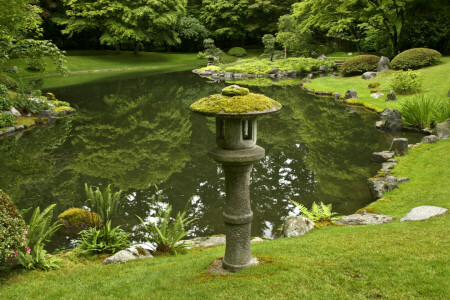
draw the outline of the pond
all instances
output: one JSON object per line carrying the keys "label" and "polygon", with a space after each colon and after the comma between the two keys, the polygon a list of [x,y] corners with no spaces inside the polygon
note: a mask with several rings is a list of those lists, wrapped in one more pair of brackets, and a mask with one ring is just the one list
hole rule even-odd
{"label": "pond", "polygon": [[[104,187],[111,183],[116,189],[122,188],[124,196],[116,222],[131,232],[139,222],[136,215],[144,219],[153,215],[158,207],[170,202],[176,211],[183,210],[190,199],[189,215],[197,218],[193,224],[191,236],[205,236],[224,233],[224,225],[221,215],[225,200],[224,174],[217,163],[208,158],[207,151],[215,145],[214,120],[190,113],[189,105],[201,97],[220,92],[225,83],[210,83],[189,71],[161,74],[138,73],[134,78],[117,78],[51,90],[60,99],[71,103],[79,110],[76,116],[58,120],[53,126],[39,128],[0,140],[0,188],[10,195],[19,208],[44,207],[56,202],[56,214],[72,207],[83,207],[85,203],[84,184]],[[319,98],[305,94],[298,86],[249,87],[252,92],[263,93],[285,105],[280,114],[260,120],[258,144],[266,149],[266,158],[255,164],[252,176],[251,195],[254,218],[252,225],[252,236],[276,237],[283,217],[296,212],[289,198],[310,207],[313,201],[333,204],[333,210],[341,214],[350,214],[372,201],[366,179],[374,175],[381,166],[371,163],[371,152],[388,149],[393,137],[406,136],[413,142],[418,141],[420,136],[402,133],[393,134],[378,132],[373,126],[378,116],[372,113],[353,113],[343,105],[326,98]],[[50,245],[50,249],[71,247],[71,241],[64,236],[56,235]]]}

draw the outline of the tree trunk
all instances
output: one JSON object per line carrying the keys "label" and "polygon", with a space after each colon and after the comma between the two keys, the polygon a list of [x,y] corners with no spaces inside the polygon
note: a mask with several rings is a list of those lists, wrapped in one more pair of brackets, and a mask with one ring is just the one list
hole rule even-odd
{"label": "tree trunk", "polygon": [[284,52],[284,57],[286,60],[287,56],[287,47],[284,48],[285,52],[284,50],[285,54]]}
{"label": "tree trunk", "polygon": [[134,49],[133,51],[135,55],[139,55],[139,52],[140,42],[136,41],[134,43]]}
{"label": "tree trunk", "polygon": [[116,54],[120,54],[120,50],[121,52],[120,48],[120,44],[115,44],[115,48]]}
{"label": "tree trunk", "polygon": [[273,60],[273,58],[274,54],[271,54],[270,59],[271,63]]}

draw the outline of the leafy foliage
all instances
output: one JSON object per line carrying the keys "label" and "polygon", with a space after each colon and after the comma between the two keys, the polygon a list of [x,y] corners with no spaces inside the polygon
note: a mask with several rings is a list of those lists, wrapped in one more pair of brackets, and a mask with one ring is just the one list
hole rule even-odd
{"label": "leafy foliage", "polygon": [[119,226],[111,228],[111,220],[100,229],[94,227],[84,230],[80,232],[81,238],[79,242],[78,246],[81,251],[88,254],[109,253],[115,253],[120,250],[125,248],[130,245],[129,238],[130,234],[121,230]]}
{"label": "leafy foliage", "polygon": [[6,86],[6,88],[14,90],[15,89],[19,86],[18,85],[17,81],[10,77],[6,75],[2,74],[0,74],[0,85],[2,85]]}
{"label": "leafy foliage", "polygon": [[233,56],[241,57],[246,56],[246,50],[244,48],[240,47],[234,47],[227,51],[228,55]]}
{"label": "leafy foliage", "polygon": [[393,77],[391,82],[391,86],[394,90],[396,92],[400,94],[405,94],[414,92],[420,90],[421,86],[421,78],[418,73],[415,72],[411,70],[407,70],[409,71],[398,71]]}
{"label": "leafy foliage", "polygon": [[341,73],[346,76],[359,75],[365,72],[370,71],[376,71],[377,65],[380,59],[380,57],[373,55],[360,55],[348,59],[345,61],[340,70]]}
{"label": "leafy foliage", "polygon": [[[12,102],[8,94],[8,89],[2,84],[0,84],[0,111],[2,111],[9,110],[12,106]],[[0,127],[2,127],[1,125]]]}
{"label": "leafy foliage", "polygon": [[16,122],[15,118],[11,114],[1,113],[0,114],[0,128],[4,127],[8,127],[13,126]]}
{"label": "leafy foliage", "polygon": [[46,252],[44,249],[45,245],[51,238],[61,225],[59,221],[52,223],[53,215],[53,210],[56,204],[52,204],[41,212],[39,207],[36,207],[27,223],[28,232],[26,238],[26,240],[29,251],[25,251],[23,250],[19,251],[18,259],[22,266],[28,269],[41,269],[46,270],[59,268],[58,263],[52,258],[46,256]]}
{"label": "leafy foliage", "polygon": [[16,207],[7,195],[0,189],[0,270],[7,268],[12,264],[15,253],[19,250],[25,248],[25,224]]}
{"label": "leafy foliage", "polygon": [[428,66],[435,65],[439,63],[442,56],[438,51],[432,49],[422,48],[413,48],[415,49],[410,49],[403,52],[399,54],[393,59],[391,63],[391,67],[398,70],[417,69],[422,68]]}
{"label": "leafy foliage", "polygon": [[303,205],[295,201],[290,200],[295,206],[299,208],[302,215],[311,220],[315,222],[315,227],[321,227],[326,226],[334,222],[332,221],[340,218],[336,212],[332,212],[332,204],[326,205],[321,201],[319,206],[314,201],[310,210]]}
{"label": "leafy foliage", "polygon": [[437,123],[442,122],[450,118],[450,99],[448,98],[439,99],[436,95],[425,94],[425,95],[416,96],[403,102],[400,110],[402,115],[402,119],[405,124],[408,125],[421,128],[430,128]]}
{"label": "leafy foliage", "polygon": [[184,248],[183,244],[178,242],[190,232],[184,228],[196,219],[190,217],[186,217],[186,210],[182,212],[178,212],[174,220],[171,219],[172,207],[169,203],[166,208],[157,210],[156,221],[150,224],[148,224],[138,217],[147,234],[145,237],[149,242],[156,244],[156,251],[163,252],[171,252],[176,254],[178,249]]}
{"label": "leafy foliage", "polygon": [[214,41],[213,39],[209,38],[203,41],[205,49],[204,52],[205,56],[210,56],[219,57],[223,55],[223,51],[219,48],[215,46]]}

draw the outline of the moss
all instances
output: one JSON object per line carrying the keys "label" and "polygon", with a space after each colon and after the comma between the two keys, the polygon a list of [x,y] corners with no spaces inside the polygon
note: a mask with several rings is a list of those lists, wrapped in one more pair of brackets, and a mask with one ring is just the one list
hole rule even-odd
{"label": "moss", "polygon": [[65,220],[69,223],[63,222],[67,225],[78,228],[81,227],[96,227],[101,225],[102,221],[99,215],[95,213],[91,213],[91,212],[85,209],[75,208],[70,208],[59,215],[58,218],[60,220]]}
{"label": "moss", "polygon": [[[282,108],[281,104],[274,100],[261,94],[247,93],[249,94],[234,96],[227,96],[220,94],[215,94],[201,99],[192,104],[190,108],[192,111],[204,113],[218,113],[239,114],[243,114],[253,112],[261,112],[275,108]],[[249,90],[247,89],[239,88],[243,90]],[[223,89],[225,90],[230,87]]]}
{"label": "moss", "polygon": [[53,107],[49,109],[57,113],[65,111],[69,111],[74,110],[71,107],[67,106],[60,106],[56,107]]}
{"label": "moss", "polygon": [[385,91],[382,89],[372,89],[371,88],[370,93],[374,93],[383,92]]}
{"label": "moss", "polygon": [[237,85],[231,85],[233,86],[224,87],[226,88],[222,89],[222,95],[231,97],[236,96],[244,96],[250,94],[249,89],[241,87]]}
{"label": "moss", "polygon": [[199,72],[212,71],[219,71],[222,69],[218,66],[210,65],[211,66],[204,67],[199,69],[198,72],[201,73]]}
{"label": "moss", "polygon": [[141,247],[137,247],[134,249],[136,249],[139,254],[139,255],[144,256],[148,255],[147,254],[147,252]]}
{"label": "moss", "polygon": [[368,86],[368,88],[375,88],[381,85],[379,84],[381,83],[376,82],[372,82],[374,83],[370,83]]}

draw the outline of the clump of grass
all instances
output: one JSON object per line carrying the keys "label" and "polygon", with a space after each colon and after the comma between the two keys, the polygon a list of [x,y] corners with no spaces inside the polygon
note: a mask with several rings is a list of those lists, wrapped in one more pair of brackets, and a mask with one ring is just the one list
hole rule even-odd
{"label": "clump of grass", "polygon": [[404,124],[421,128],[428,128],[432,127],[437,123],[443,122],[450,117],[450,99],[441,99],[435,95],[423,94],[425,95],[418,95],[411,99],[406,100],[402,105],[400,110],[401,112]]}

